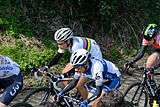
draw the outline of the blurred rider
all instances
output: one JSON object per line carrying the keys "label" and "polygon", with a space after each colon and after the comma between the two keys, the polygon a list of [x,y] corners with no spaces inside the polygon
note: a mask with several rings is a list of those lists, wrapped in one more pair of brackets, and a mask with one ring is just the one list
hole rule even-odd
{"label": "blurred rider", "polygon": [[159,27],[155,24],[149,24],[145,29],[143,33],[143,39],[141,48],[139,52],[136,57],[124,65],[127,67],[128,66],[132,66],[132,64],[133,64],[139,60],[143,57],[148,47],[151,46],[155,49],[154,50],[150,56],[149,54],[149,56],[146,63],[146,68],[153,68],[151,67],[158,65],[156,64],[160,64],[160,34],[158,28]]}
{"label": "blurred rider", "polygon": [[20,71],[20,69],[19,65],[10,58],[9,57],[0,55],[0,87],[1,91],[3,88],[3,92],[0,95],[0,107],[7,107],[10,103],[16,96],[22,88],[23,84],[23,77]]}

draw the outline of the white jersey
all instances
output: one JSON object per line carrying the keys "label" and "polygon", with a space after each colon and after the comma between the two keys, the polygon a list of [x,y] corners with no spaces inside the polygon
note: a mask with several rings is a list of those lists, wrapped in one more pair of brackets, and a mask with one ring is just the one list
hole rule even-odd
{"label": "white jersey", "polygon": [[[120,77],[121,75],[121,73],[120,73],[118,68],[111,62],[104,59],[103,60],[91,59],[91,64],[89,66],[88,70],[83,74],[82,75],[89,78],[94,79],[96,82],[96,84],[101,85],[103,80],[107,79],[111,79],[111,80],[115,78],[116,77]],[[77,78],[82,74],[75,73],[75,78]]]}
{"label": "white jersey", "polygon": [[13,75],[18,75],[20,71],[19,65],[8,57],[6,56],[0,56],[0,78],[5,78],[9,77]]}
{"label": "white jersey", "polygon": [[[96,42],[95,40],[89,38],[79,37],[74,36],[73,38],[73,42],[72,47],[69,47],[68,50],[71,54],[72,53],[77,50],[80,49],[85,49],[90,52],[91,56],[92,57],[96,59],[97,59],[101,60],[102,58],[102,54],[100,48]],[[63,53],[65,51],[59,48],[58,52],[61,53]]]}

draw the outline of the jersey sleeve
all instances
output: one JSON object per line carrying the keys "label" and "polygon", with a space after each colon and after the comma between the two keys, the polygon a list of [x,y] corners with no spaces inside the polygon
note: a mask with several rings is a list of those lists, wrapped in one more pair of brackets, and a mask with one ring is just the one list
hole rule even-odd
{"label": "jersey sleeve", "polygon": [[93,76],[94,81],[95,79],[96,85],[97,86],[101,86],[103,83],[103,65],[101,63],[97,62],[96,62],[93,67],[93,72],[92,70]]}
{"label": "jersey sleeve", "polygon": [[79,42],[74,42],[72,46],[72,47],[68,50],[72,53],[79,49],[82,49],[81,44],[77,43]]}
{"label": "jersey sleeve", "polygon": [[6,55],[6,60],[11,64],[16,67],[20,67],[21,66],[17,64],[17,63],[7,56]]}
{"label": "jersey sleeve", "polygon": [[54,56],[49,62],[47,65],[49,67],[50,67],[58,63],[59,60],[63,57],[64,53],[59,53],[58,51],[58,53],[54,55]]}

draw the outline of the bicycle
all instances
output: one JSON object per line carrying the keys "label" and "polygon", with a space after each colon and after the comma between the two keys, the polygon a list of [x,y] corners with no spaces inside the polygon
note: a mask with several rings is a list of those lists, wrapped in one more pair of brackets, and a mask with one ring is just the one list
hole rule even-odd
{"label": "bicycle", "polygon": [[154,79],[152,78],[156,75],[160,75],[160,73],[155,73],[154,70],[155,70],[159,67],[155,67],[151,70],[145,69],[144,67],[141,68],[144,68],[143,71],[142,80],[135,82],[128,87],[124,93],[123,100],[125,102],[127,102],[129,107],[147,107],[147,106],[149,102],[150,107],[153,107],[154,100],[155,101],[159,103],[160,103],[159,101],[160,101],[159,97],[160,95],[159,90],[160,92],[160,87],[157,87],[157,85]]}
{"label": "bicycle", "polygon": [[[70,93],[72,92],[65,94],[65,95],[61,100],[60,102],[56,102],[52,103],[53,101],[53,96],[57,95],[57,93],[58,93],[65,87],[62,85],[62,81],[70,81],[73,79],[71,78],[64,78],[63,75],[53,72],[52,72],[49,71],[45,73],[45,75],[47,78],[47,86],[40,87],[33,90],[26,96],[22,102],[26,102],[30,103],[35,107],[39,107],[41,105],[46,105],[46,103],[50,103],[50,102],[55,105],[58,106],[65,107],[63,106],[67,107],[71,107],[72,106],[77,107],[75,106],[73,106],[78,104],[76,102],[76,104],[72,101],[78,102],[80,100],[77,100],[79,96],[75,93]],[[39,79],[38,72],[39,71],[35,68],[33,68],[34,76]]]}
{"label": "bicycle", "polygon": [[[49,72],[46,72],[46,76],[47,76],[49,80],[48,79],[48,84],[47,86],[38,88],[32,91],[27,95],[23,101],[23,102],[27,102],[31,103],[34,107],[40,107],[38,106],[42,105],[46,106],[48,104],[52,106],[69,107],[79,107],[81,100],[80,94],[76,91],[71,91],[64,95],[59,102],[54,102],[53,103],[54,99],[50,97],[54,96],[61,91],[60,84],[63,81],[69,81],[73,79],[71,78],[64,78],[61,74],[57,74],[52,72],[47,71]],[[94,94],[96,90],[94,86],[91,86],[91,84],[94,84],[93,81],[88,81],[90,82],[86,83],[90,85],[86,85],[86,87],[91,94]],[[120,102],[118,98],[119,98],[118,96],[122,97],[122,93],[121,92],[117,90],[114,94],[114,98],[112,100],[113,102],[118,101],[116,102]],[[35,77],[38,78],[37,76],[37,72],[35,72]],[[34,97],[35,97],[36,95],[36,98],[31,98]],[[41,95],[43,96],[40,96]],[[110,100],[111,102],[111,99]]]}

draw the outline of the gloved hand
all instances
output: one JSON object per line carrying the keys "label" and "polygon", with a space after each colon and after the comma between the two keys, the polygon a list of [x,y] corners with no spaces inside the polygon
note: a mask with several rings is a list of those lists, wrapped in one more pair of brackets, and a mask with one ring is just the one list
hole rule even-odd
{"label": "gloved hand", "polygon": [[154,72],[154,68],[148,68],[144,69],[147,71],[147,74],[153,74]]}
{"label": "gloved hand", "polygon": [[44,66],[40,68],[37,70],[40,72],[47,72],[48,70],[48,66]]}
{"label": "gloved hand", "polygon": [[85,100],[84,101],[80,103],[80,107],[88,107],[88,102],[89,101]]}
{"label": "gloved hand", "polygon": [[57,94],[57,96],[56,100],[58,101],[65,95],[61,92]]}
{"label": "gloved hand", "polygon": [[129,68],[132,67],[134,62],[132,61],[130,61],[124,64],[123,72],[131,76],[132,74],[133,73],[129,72]]}
{"label": "gloved hand", "polygon": [[124,64],[125,69],[126,68],[130,68],[129,67],[133,66],[134,62],[132,61],[128,61],[128,62]]}

